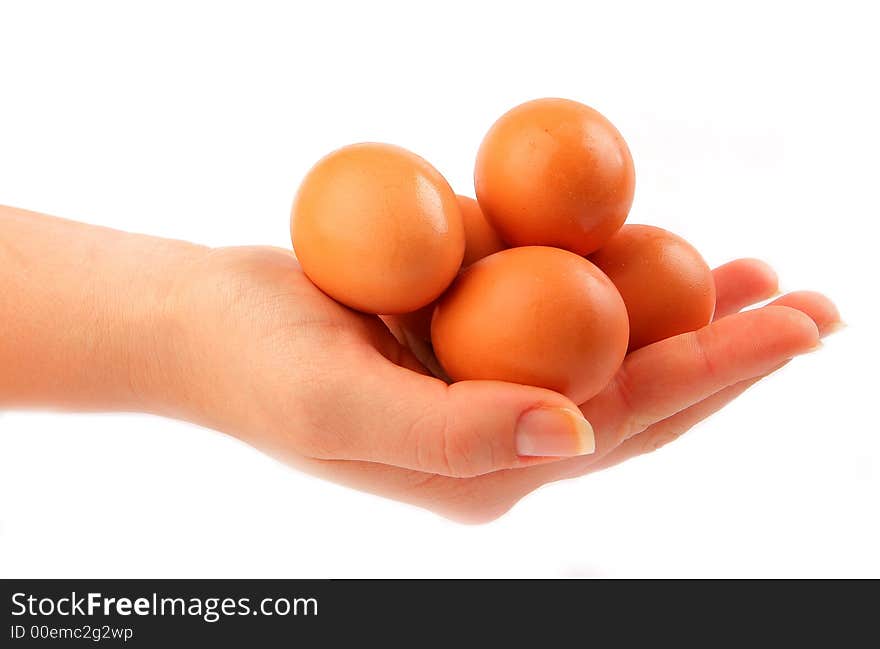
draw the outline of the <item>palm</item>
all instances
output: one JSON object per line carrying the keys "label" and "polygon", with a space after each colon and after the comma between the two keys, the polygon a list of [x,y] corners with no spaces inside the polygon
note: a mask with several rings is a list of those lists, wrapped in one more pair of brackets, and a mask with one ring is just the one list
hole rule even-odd
{"label": "palm", "polygon": [[[775,300],[773,307],[736,315],[739,310],[776,293],[776,277],[766,265],[748,260],[733,262],[715,270],[718,298],[716,322],[703,330],[657,343],[629,355],[617,376],[602,393],[580,408],[595,428],[597,447],[592,455],[489,472],[449,470],[445,475],[373,460],[369,453],[346,452],[345,445],[353,425],[369,425],[368,420],[392,416],[397,405],[408,398],[409,390],[429,391],[443,400],[447,386],[431,377],[408,349],[397,342],[380,319],[343,308],[316,288],[304,275],[290,252],[271,248],[243,248],[224,251],[224,274],[245,298],[247,326],[265,332],[269,345],[258,346],[259,363],[283,370],[265,379],[260,389],[269,395],[263,425],[269,432],[249,441],[308,471],[337,482],[418,505],[459,520],[482,521],[497,517],[542,484],[594,472],[664,445],[731,401],[756,381],[807,348],[839,318],[830,301],[814,293],[794,293]],[[291,441],[290,429],[297,426],[316,433],[307,446],[319,453],[302,453],[300,444]],[[370,441],[373,446],[383,446],[381,422]],[[285,364],[297,364],[306,371],[285,373]],[[290,394],[302,395],[293,404]]]}

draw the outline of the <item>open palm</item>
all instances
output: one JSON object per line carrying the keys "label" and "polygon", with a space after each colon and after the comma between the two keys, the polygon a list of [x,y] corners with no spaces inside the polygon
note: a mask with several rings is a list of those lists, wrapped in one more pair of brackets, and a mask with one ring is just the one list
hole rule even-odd
{"label": "open palm", "polygon": [[201,327],[210,327],[213,335],[181,335],[176,356],[187,364],[196,392],[181,409],[184,417],[232,434],[304,470],[353,487],[421,506],[458,521],[479,522],[495,519],[540,485],[603,469],[666,444],[731,401],[756,382],[797,355],[812,350],[840,321],[835,306],[825,297],[808,291],[788,294],[759,309],[740,310],[777,293],[776,273],[760,261],[741,259],[714,270],[718,298],[714,322],[700,330],[665,340],[630,353],[616,376],[602,392],[579,408],[594,430],[595,453],[568,458],[523,456],[517,452],[516,428],[522,414],[538,408],[560,411],[577,407],[562,395],[543,389],[494,381],[466,381],[449,385],[431,375],[378,317],[360,314],[337,304],[308,281],[292,254],[277,248],[219,248],[193,270],[178,297]]}

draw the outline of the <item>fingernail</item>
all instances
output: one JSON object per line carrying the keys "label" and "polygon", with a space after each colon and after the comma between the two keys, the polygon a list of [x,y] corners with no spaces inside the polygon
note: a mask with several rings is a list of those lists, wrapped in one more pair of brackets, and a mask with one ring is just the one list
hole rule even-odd
{"label": "fingernail", "polygon": [[516,441],[517,453],[521,456],[533,456],[568,457],[590,454],[595,451],[595,441],[593,427],[580,413],[566,408],[541,407],[530,410],[522,414],[516,427]]}
{"label": "fingernail", "polygon": [[830,325],[822,332],[823,336],[831,335],[840,331],[847,328],[848,326],[844,321],[838,321]]}
{"label": "fingernail", "polygon": [[806,354],[816,352],[820,350],[824,347],[824,343],[820,341],[816,344],[816,345],[808,349],[804,352]]}

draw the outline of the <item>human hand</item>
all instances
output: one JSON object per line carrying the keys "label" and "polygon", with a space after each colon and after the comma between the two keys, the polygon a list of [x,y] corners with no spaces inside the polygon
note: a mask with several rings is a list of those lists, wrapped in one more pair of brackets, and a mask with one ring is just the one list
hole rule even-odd
{"label": "human hand", "polygon": [[715,322],[700,330],[662,341],[631,353],[610,385],[579,409],[593,428],[570,414],[576,406],[559,394],[542,389],[493,381],[467,381],[450,385],[430,376],[407,347],[400,345],[379,318],[357,313],[335,303],[306,279],[291,252],[272,248],[226,248],[207,252],[182,275],[167,302],[153,378],[158,412],[194,421],[231,434],[306,471],[349,486],[415,504],[457,520],[482,523],[503,514],[522,497],[543,484],[596,471],[662,446],[728,403],[762,377],[817,346],[820,337],[838,326],[839,316],[834,305],[820,294],[801,292],[781,297],[766,307],[742,313],[740,309],[776,294],[775,273],[760,261],[740,260],[715,269],[718,298]]}

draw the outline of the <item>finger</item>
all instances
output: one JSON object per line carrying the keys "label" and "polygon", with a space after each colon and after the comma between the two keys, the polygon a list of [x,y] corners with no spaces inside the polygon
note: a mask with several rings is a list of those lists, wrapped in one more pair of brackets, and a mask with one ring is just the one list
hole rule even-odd
{"label": "finger", "polygon": [[808,315],[816,324],[821,336],[825,336],[835,332],[845,326],[841,320],[840,314],[835,304],[828,298],[820,293],[811,291],[798,291],[783,295],[769,304],[776,306],[784,306],[796,309]]}
{"label": "finger", "polygon": [[433,370],[425,364],[424,360],[415,352],[411,349],[405,346],[401,346],[400,352],[394,360],[395,364],[401,367],[418,373],[427,376],[433,376]]}
{"label": "finger", "polygon": [[[741,395],[753,385],[773,372],[769,372],[764,375],[743,381],[727,387],[704,400],[650,427],[643,432],[628,439],[589,467],[591,472],[605,469],[640,455],[655,451],[680,437],[700,422],[719,411]],[[780,368],[789,362],[785,361]]]}
{"label": "finger", "polygon": [[814,348],[820,339],[817,326],[809,316],[793,308],[782,306],[770,306],[726,317],[699,330],[660,341],[629,354],[614,380],[595,398],[582,406],[582,410],[595,429],[598,452],[604,453],[627,438],[735,383],[762,375],[786,360]]}
{"label": "finger", "polygon": [[[603,458],[597,454],[516,470],[495,472],[464,480],[369,462],[284,459],[301,465],[303,469],[363,490],[420,506],[461,522],[478,523],[493,520],[508,510],[526,494],[546,483],[579,476],[599,470],[628,459],[627,451],[614,449]],[[725,388],[687,410],[672,416],[678,420],[673,425],[671,417],[655,425],[658,437],[675,431],[677,426],[683,430],[718,410],[761,378],[754,377]],[[836,309],[828,309],[825,299],[802,299],[800,294],[779,298],[778,303],[799,304],[814,321],[821,332],[832,331],[834,322],[840,322]],[[642,440],[641,448],[634,441],[626,448],[636,455],[652,445]]]}
{"label": "finger", "polygon": [[[696,425],[728,404],[757,382],[788,363],[786,361],[764,375],[739,382],[720,391],[704,400],[649,427],[641,433],[625,441],[609,453],[589,465],[589,473],[615,465],[632,457],[656,450],[676,439]],[[818,292],[800,291],[784,295],[771,303],[771,305],[795,308],[807,315],[815,324],[822,338],[839,329],[841,321],[838,309],[828,298]]]}
{"label": "finger", "polygon": [[[745,307],[773,296],[778,290],[778,278],[774,270],[766,262],[751,258],[742,258],[723,264],[712,271],[716,289],[716,318],[738,311]],[[402,344],[409,344],[404,332],[409,332],[409,337],[424,340],[430,340],[430,324],[435,304],[433,303],[412,313],[396,315],[384,315],[379,317]]]}
{"label": "finger", "polygon": [[593,430],[576,405],[560,394],[539,388],[495,381],[464,381],[449,385],[437,379],[406,371],[377,356],[363,362],[349,374],[349,383],[336,387],[337,403],[333,410],[318,406],[310,413],[311,425],[295,435],[293,442],[298,452],[313,458],[369,461],[454,477],[474,476],[506,468],[521,467],[589,453],[594,449]]}
{"label": "finger", "polygon": [[769,298],[778,293],[778,278],[774,270],[765,262],[755,259],[746,258],[733,261],[712,270],[716,288],[716,297],[715,320],[739,311],[748,306]]}
{"label": "finger", "polygon": [[433,303],[417,311],[408,314],[396,315],[384,315],[380,317],[400,344],[410,350],[421,366],[425,368],[424,372],[442,380],[447,383],[452,382],[441,366],[434,353],[430,338],[430,323],[434,305]]}
{"label": "finger", "polygon": [[545,483],[574,477],[595,471],[604,457],[632,436],[700,403],[732,385],[758,378],[780,366],[794,356],[815,348],[818,343],[818,324],[825,324],[818,313],[806,314],[784,306],[775,305],[729,316],[700,330],[655,343],[630,354],[614,381],[599,395],[581,408],[594,428],[597,449],[593,455],[568,459],[557,463],[505,473],[506,488],[523,495]]}
{"label": "finger", "polygon": [[406,345],[406,340],[402,326],[399,320],[394,316],[384,315],[380,315],[379,318],[385,325],[389,331],[401,345]]}
{"label": "finger", "polygon": [[433,347],[429,339],[422,338],[416,335],[404,328],[402,332],[405,341],[405,346],[426,370],[425,373],[442,380],[446,383],[452,383],[451,379],[442,367],[434,352]]}
{"label": "finger", "polygon": [[366,329],[362,332],[372,344],[372,347],[384,357],[396,365],[424,375],[431,375],[432,371],[425,364],[417,352],[407,344],[406,333],[396,327],[394,321],[388,320],[386,316],[379,316],[378,320],[371,318],[366,318],[363,325]]}
{"label": "finger", "polygon": [[[346,484],[351,487],[425,508],[459,522],[468,523],[484,523],[495,519],[510,509],[520,499],[535,489],[546,483],[577,477],[613,466],[661,446],[664,434],[658,430],[651,439],[639,440],[649,431],[628,440],[594,462],[589,456],[551,464],[510,471],[498,471],[463,480],[446,476],[406,469],[379,463],[306,459],[286,457],[282,459],[316,475]],[[762,377],[758,377],[729,387],[704,401],[699,406],[703,419],[724,406]],[[677,424],[670,424],[669,442],[675,425],[691,427],[701,420],[694,410],[688,415],[696,420],[685,425],[683,412]]]}
{"label": "finger", "polygon": [[430,334],[431,320],[436,303],[433,302],[413,312],[404,314],[382,316],[382,318],[391,329],[402,331],[406,331],[411,339],[422,340],[426,341],[430,339]]}

